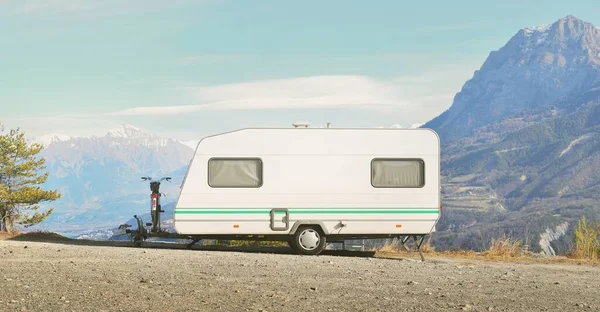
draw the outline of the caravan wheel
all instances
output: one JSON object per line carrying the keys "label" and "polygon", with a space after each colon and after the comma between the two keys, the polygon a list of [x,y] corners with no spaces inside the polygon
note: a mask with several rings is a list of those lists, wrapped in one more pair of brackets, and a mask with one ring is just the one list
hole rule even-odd
{"label": "caravan wheel", "polygon": [[292,243],[295,251],[300,254],[309,255],[315,255],[320,253],[324,248],[326,244],[326,237],[322,232],[320,228],[308,227],[301,227],[295,232],[293,241]]}

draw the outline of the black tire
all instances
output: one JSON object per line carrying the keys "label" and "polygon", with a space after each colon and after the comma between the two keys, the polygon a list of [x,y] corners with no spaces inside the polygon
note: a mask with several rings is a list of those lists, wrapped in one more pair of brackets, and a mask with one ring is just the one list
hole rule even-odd
{"label": "black tire", "polygon": [[316,255],[322,252],[326,245],[326,237],[322,231],[320,227],[310,226],[302,226],[297,229],[290,244],[296,253],[303,255]]}
{"label": "black tire", "polygon": [[296,246],[294,244],[294,239],[292,238],[288,240],[287,241],[287,242],[290,248],[295,252],[297,252]]}

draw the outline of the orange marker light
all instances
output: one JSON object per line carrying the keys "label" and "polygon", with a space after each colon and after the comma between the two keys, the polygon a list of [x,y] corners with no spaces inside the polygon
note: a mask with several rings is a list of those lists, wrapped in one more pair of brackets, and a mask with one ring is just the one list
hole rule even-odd
{"label": "orange marker light", "polygon": [[234,224],[233,227],[235,228],[239,228],[239,225],[238,224]]}
{"label": "orange marker light", "polygon": [[403,226],[400,224],[396,224],[396,228],[400,228]]}

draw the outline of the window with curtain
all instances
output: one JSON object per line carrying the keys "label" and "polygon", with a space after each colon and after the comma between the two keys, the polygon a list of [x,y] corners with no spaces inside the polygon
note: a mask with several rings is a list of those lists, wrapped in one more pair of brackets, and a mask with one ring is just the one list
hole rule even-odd
{"label": "window with curtain", "polygon": [[417,159],[374,159],[371,164],[371,182],[373,187],[386,188],[410,188],[423,187],[425,182],[424,179],[424,164],[423,160]]}
{"label": "window with curtain", "polygon": [[248,188],[259,187],[262,185],[262,160],[255,158],[247,159],[237,158],[233,159],[219,158],[214,158],[209,160],[208,167],[208,184],[212,187],[250,187]]}

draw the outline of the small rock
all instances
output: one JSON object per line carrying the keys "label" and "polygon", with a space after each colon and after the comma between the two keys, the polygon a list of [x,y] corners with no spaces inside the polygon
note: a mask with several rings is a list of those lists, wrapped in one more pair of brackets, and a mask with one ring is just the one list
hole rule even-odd
{"label": "small rock", "polygon": [[65,300],[67,298],[63,296],[59,298],[62,300]]}
{"label": "small rock", "polygon": [[25,244],[24,249],[27,249],[29,247],[26,245]]}
{"label": "small rock", "polygon": [[462,309],[464,311],[472,311],[473,309],[473,307],[469,304],[467,304],[463,306]]}
{"label": "small rock", "polygon": [[318,289],[315,287],[311,287],[309,288],[313,291],[316,291]]}
{"label": "small rock", "polygon": [[409,285],[416,285],[419,283],[415,281],[410,281],[406,284]]}
{"label": "small rock", "polygon": [[553,283],[556,285],[560,284],[560,282],[556,281],[558,282]]}

